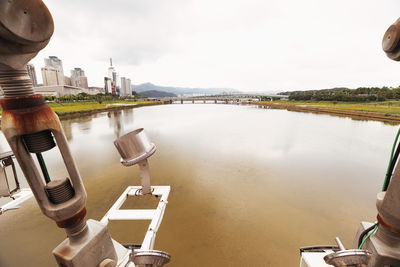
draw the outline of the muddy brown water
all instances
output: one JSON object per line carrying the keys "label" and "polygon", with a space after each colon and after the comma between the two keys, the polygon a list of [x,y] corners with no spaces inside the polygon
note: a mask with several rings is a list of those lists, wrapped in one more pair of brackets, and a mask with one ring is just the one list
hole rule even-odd
{"label": "muddy brown water", "polygon": [[[397,127],[373,121],[358,121],[346,118],[253,107],[217,104],[175,104],[165,106],[156,106],[98,114],[92,116],[62,121],[69,143],[87,190],[87,217],[99,220],[128,185],[139,185],[139,167],[123,168],[113,142],[117,137],[136,128],[144,127],[149,137],[157,146],[157,152],[149,159],[153,185],[171,185],[172,189],[163,222],[158,233],[155,248],[169,252],[173,260],[168,266],[299,266],[299,247],[320,244],[334,244],[334,238],[339,235],[346,246],[350,248],[360,220],[375,221],[375,197],[381,186],[391,147]],[[0,266],[56,266],[51,252],[65,237],[64,231],[56,227],[53,221],[42,215],[33,198],[22,205],[20,209],[0,215]],[[143,238],[148,222],[131,222],[109,223],[112,237],[122,243],[140,243]],[[44,154],[52,178],[66,175],[55,149]],[[145,198],[130,203],[126,206],[144,208],[156,205],[154,199]],[[1,139],[0,150],[7,150],[7,144]]]}

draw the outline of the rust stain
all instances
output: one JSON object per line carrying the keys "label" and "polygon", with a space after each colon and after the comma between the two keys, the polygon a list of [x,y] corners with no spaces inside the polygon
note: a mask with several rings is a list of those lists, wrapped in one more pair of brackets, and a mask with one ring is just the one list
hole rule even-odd
{"label": "rust stain", "polygon": [[68,219],[61,221],[57,221],[56,223],[58,227],[63,228],[68,228],[73,226],[77,224],[83,220],[86,214],[86,209],[84,206],[84,208],[72,217]]}
{"label": "rust stain", "polygon": [[2,118],[2,129],[12,129],[18,135],[33,133],[48,129],[60,129],[58,117],[45,102],[41,95],[33,95],[33,96],[9,98],[4,98],[0,100],[0,103],[3,109]]}

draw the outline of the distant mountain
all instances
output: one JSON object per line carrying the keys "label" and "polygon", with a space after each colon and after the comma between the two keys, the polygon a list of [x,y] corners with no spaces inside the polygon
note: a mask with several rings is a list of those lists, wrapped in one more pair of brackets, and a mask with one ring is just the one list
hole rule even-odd
{"label": "distant mountain", "polygon": [[144,84],[134,85],[132,86],[132,90],[135,91],[140,94],[145,91],[161,91],[171,93],[179,96],[186,95],[202,95],[206,94],[209,95],[227,93],[240,93],[240,91],[235,89],[225,88],[195,88],[173,87],[160,86],[150,83],[142,83]]}
{"label": "distant mountain", "polygon": [[[176,94],[163,91],[153,90],[149,90],[147,91],[141,91],[139,94],[144,97],[177,97],[177,95]],[[138,92],[137,90],[136,92]]]}

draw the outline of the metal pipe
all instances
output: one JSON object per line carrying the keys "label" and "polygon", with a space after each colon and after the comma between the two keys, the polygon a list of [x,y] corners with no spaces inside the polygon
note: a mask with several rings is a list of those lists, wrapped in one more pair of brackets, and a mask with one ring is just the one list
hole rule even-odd
{"label": "metal pipe", "polygon": [[41,153],[36,153],[37,158],[40,166],[46,183],[52,182],[51,181],[45,162]]}
{"label": "metal pipe", "polygon": [[345,250],[345,248],[339,237],[336,237],[335,240],[337,244],[340,249],[341,250]]}
{"label": "metal pipe", "polygon": [[140,168],[140,173],[142,188],[142,194],[151,194],[150,177],[150,172],[148,163],[147,159],[145,159],[138,163]]}

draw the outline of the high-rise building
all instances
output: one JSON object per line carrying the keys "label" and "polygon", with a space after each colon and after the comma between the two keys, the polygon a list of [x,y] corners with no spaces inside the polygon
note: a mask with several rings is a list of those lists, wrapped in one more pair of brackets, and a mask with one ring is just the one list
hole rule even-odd
{"label": "high-rise building", "polygon": [[35,68],[33,64],[27,64],[27,71],[29,76],[30,76],[33,86],[36,87],[37,85],[37,80]]}
{"label": "high-rise building", "polygon": [[88,88],[88,81],[84,71],[80,68],[73,68],[75,69],[71,70],[71,80],[72,86],[89,89]]}
{"label": "high-rise building", "polygon": [[131,87],[131,80],[129,78],[121,77],[121,83],[120,96],[132,96]]}
{"label": "high-rise building", "polygon": [[44,59],[45,65],[45,67],[52,67],[61,71],[62,75],[64,75],[63,69],[62,60],[60,59],[56,56],[49,56],[49,57]]}
{"label": "high-rise building", "polygon": [[41,69],[42,77],[43,81],[43,85],[46,86],[64,85],[64,77],[61,71],[58,69],[51,67],[44,67],[42,68]]}
{"label": "high-rise building", "polygon": [[104,77],[104,89],[105,93],[112,93],[112,80],[108,77]]}
{"label": "high-rise building", "polygon": [[85,76],[85,73],[83,69],[79,68],[73,68],[75,69],[71,70],[71,78],[74,77],[76,77]]}
{"label": "high-rise building", "polygon": [[126,83],[126,90],[127,96],[132,96],[131,80],[132,79],[127,78]]}
{"label": "high-rise building", "polygon": [[116,94],[117,90],[116,90],[118,86],[118,74],[115,69],[113,65],[112,64],[112,58],[110,58],[110,67],[108,69],[108,78],[112,79],[111,80],[111,85],[112,91],[110,92],[114,95]]}
{"label": "high-rise building", "polygon": [[72,86],[72,81],[70,77],[66,76],[64,76],[64,84],[67,86]]}
{"label": "high-rise building", "polygon": [[126,87],[125,89],[126,83],[126,79],[125,77],[121,77],[121,84],[120,91],[119,95],[121,96],[125,96],[126,95],[125,91]]}
{"label": "high-rise building", "polygon": [[41,68],[42,75],[43,81],[43,85],[45,86],[64,85],[64,75],[63,71],[62,60],[55,56],[48,56],[50,57],[44,59],[45,65],[45,67]]}

